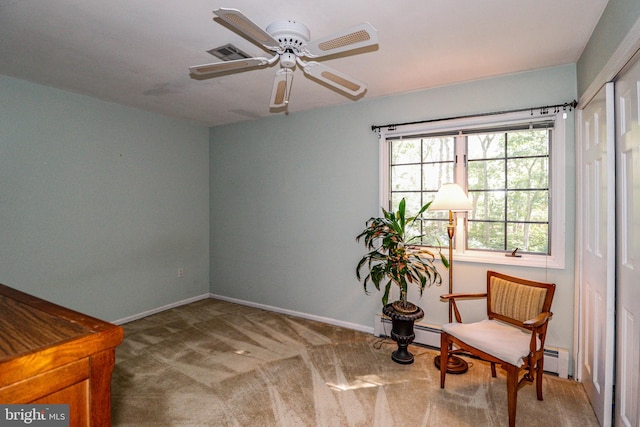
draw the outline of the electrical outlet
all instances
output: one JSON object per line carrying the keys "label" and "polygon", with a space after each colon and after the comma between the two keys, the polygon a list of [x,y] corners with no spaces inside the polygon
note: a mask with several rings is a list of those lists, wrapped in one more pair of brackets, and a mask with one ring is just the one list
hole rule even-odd
{"label": "electrical outlet", "polygon": [[184,274],[184,270],[183,268],[179,268],[178,271],[178,278],[183,278]]}

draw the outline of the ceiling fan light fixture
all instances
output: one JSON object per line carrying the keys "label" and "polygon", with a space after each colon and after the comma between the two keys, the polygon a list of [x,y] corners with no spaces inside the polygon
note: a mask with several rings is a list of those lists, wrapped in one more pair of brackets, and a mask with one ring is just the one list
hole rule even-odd
{"label": "ceiling fan light fixture", "polygon": [[296,57],[293,53],[287,52],[281,55],[280,56],[280,63],[283,68],[293,69],[295,67],[296,63]]}

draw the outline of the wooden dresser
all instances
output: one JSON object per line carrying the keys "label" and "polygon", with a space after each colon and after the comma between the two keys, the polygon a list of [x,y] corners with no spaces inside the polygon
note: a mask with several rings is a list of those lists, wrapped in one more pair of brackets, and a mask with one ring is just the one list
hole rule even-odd
{"label": "wooden dresser", "polygon": [[115,361],[115,349],[123,340],[123,328],[76,312],[0,284],[0,403],[7,404],[69,404],[70,426],[111,426],[111,377]]}

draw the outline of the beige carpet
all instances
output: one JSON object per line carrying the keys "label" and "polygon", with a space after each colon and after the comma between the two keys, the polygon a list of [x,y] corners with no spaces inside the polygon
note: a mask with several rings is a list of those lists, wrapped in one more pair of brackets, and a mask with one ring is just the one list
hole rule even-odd
{"label": "beige carpet", "polygon": [[[448,375],[445,390],[439,389],[439,373],[433,365],[434,350],[416,346],[410,347],[416,359],[413,365],[398,365],[389,358],[396,343],[356,331],[216,300],[208,299],[170,310],[123,325],[126,339],[118,349],[112,384],[113,425],[120,426],[471,426],[507,426],[506,382],[502,373],[492,380],[488,364],[470,358],[470,371],[462,375]],[[528,385],[519,391],[517,426],[598,426],[581,384],[546,374],[544,381],[544,402],[537,401],[534,386]]]}

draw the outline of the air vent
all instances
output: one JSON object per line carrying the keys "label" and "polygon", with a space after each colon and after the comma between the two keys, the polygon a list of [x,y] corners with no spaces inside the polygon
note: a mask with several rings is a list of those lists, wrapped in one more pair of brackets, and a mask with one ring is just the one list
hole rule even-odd
{"label": "air vent", "polygon": [[242,59],[250,58],[250,56],[236,47],[230,44],[229,44],[206,51],[209,53],[224,61],[228,61]]}

